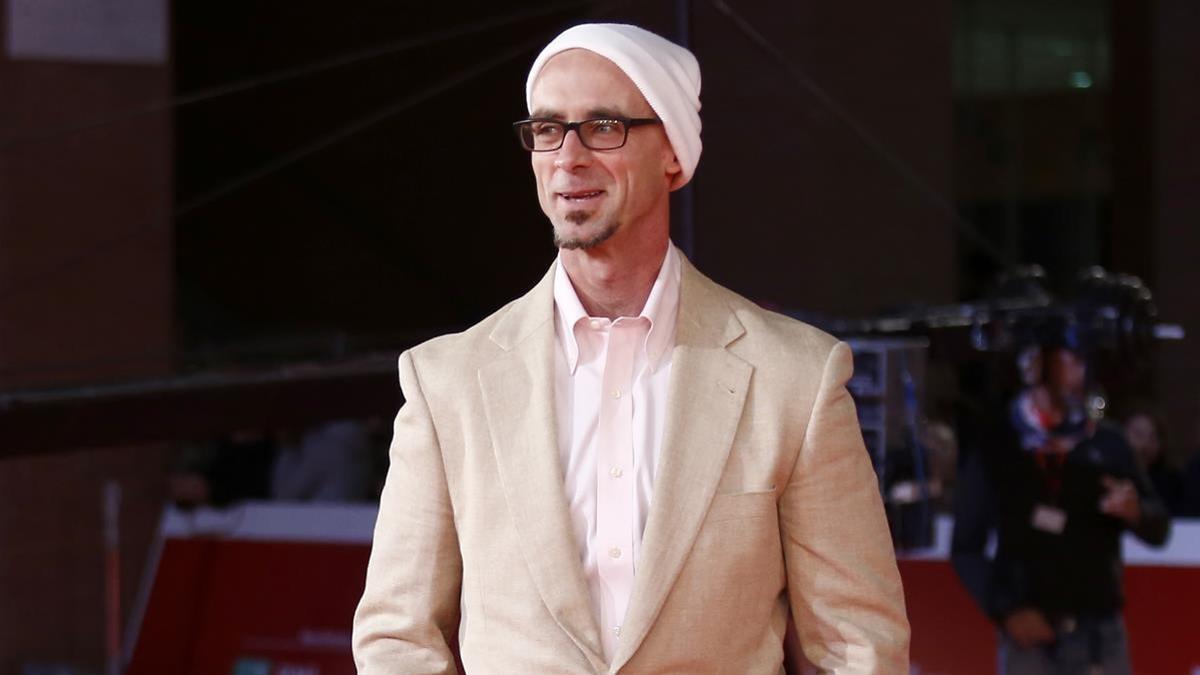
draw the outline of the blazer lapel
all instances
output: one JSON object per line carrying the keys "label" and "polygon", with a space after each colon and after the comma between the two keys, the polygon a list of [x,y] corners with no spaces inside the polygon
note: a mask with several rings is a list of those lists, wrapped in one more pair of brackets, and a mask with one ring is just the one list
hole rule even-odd
{"label": "blazer lapel", "polygon": [[530,572],[546,607],[597,670],[606,670],[599,638],[569,514],[557,444],[554,396],[554,380],[553,267],[540,283],[514,305],[490,336],[507,353],[480,370],[478,375],[499,476]]}
{"label": "blazer lapel", "polygon": [[725,466],[743,410],[753,367],[725,348],[745,331],[731,310],[711,289],[711,283],[683,259],[683,273],[665,431],[651,506],[642,540],[634,588],[622,631],[621,640],[610,673],[622,667],[640,646],[678,576],[706,514]]}

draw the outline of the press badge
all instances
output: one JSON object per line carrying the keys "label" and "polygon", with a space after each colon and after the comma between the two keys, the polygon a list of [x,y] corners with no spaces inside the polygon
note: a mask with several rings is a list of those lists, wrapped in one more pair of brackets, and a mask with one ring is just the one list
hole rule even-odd
{"label": "press badge", "polygon": [[1067,513],[1061,509],[1041,504],[1035,507],[1032,516],[1032,528],[1057,535],[1062,533],[1065,528],[1067,520]]}

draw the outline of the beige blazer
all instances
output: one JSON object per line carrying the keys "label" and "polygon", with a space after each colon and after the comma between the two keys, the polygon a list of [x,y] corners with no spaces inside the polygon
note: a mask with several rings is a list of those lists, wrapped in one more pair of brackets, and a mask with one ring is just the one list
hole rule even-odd
{"label": "beige blazer", "polygon": [[839,673],[907,673],[909,631],[896,564],[876,482],[845,384],[853,370],[849,347],[809,326],[763,309],[709,280],[684,261],[665,435],[631,599],[616,655],[606,664],[592,609],[570,521],[556,438],[554,395],[553,268],[533,290],[463,333],[436,338],[400,356],[400,381],[406,402],[398,413],[364,592],[354,620],[353,645],[359,672],[368,675],[455,672],[454,642],[469,675],[553,673],[780,673],[789,607],[806,657],[819,669]]}

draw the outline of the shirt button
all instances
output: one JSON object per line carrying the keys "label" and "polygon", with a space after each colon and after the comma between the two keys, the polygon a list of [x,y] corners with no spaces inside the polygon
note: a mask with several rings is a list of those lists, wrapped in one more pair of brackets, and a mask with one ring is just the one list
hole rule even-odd
{"label": "shirt button", "polygon": [[595,329],[600,329],[602,325],[601,321],[597,319],[593,319],[589,321],[590,328]]}
{"label": "shirt button", "polygon": [[618,478],[622,477],[623,473],[623,469],[618,466],[611,467],[609,472],[611,477]]}
{"label": "shirt button", "polygon": [[618,400],[621,396],[621,390],[616,388],[613,392],[613,398]]}
{"label": "shirt button", "polygon": [[612,629],[615,635],[615,636],[619,638],[621,634],[621,626],[617,625],[619,626],[614,626]]}
{"label": "shirt button", "polygon": [[622,554],[621,548],[617,547],[611,547],[608,552],[611,558],[616,559],[620,558]]}

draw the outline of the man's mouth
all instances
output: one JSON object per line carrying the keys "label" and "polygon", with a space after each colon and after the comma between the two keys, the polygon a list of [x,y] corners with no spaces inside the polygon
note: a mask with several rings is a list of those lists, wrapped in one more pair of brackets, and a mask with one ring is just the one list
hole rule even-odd
{"label": "man's mouth", "polygon": [[559,197],[569,202],[576,203],[585,202],[589,200],[597,198],[605,192],[602,190],[579,190],[581,191],[559,192],[557,193]]}

